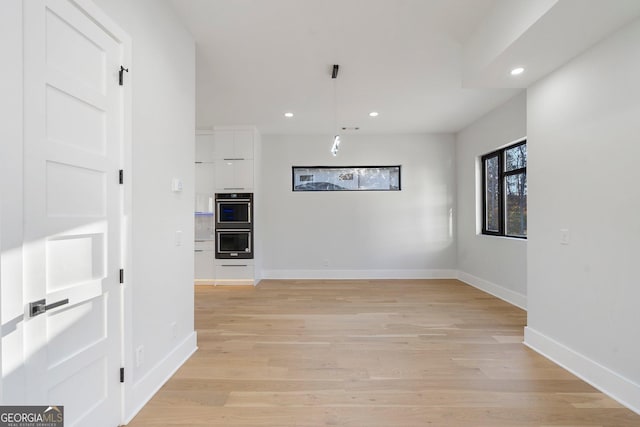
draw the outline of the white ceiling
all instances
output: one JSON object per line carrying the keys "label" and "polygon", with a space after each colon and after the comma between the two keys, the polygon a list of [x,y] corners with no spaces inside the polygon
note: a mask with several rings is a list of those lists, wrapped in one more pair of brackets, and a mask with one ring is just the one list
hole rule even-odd
{"label": "white ceiling", "polygon": [[[462,65],[473,59],[474,73],[486,81],[488,77],[507,76],[509,69],[496,69],[500,59],[504,68],[511,64],[499,55],[507,49],[491,52],[481,47],[468,50],[481,37],[491,38],[492,47],[501,45],[496,43],[498,18],[507,23],[503,31],[506,47],[515,46],[527,29],[541,20],[540,16],[556,7],[557,0],[169,0],[195,38],[197,46],[197,127],[204,128],[214,126],[255,125],[262,134],[329,134],[335,131],[335,114],[338,127],[360,127],[359,133],[445,133],[458,131],[518,93],[526,85],[503,81],[504,86],[511,89],[463,88],[463,73],[467,87],[471,81]],[[586,46],[572,46],[572,50],[544,64],[547,72]],[[508,14],[520,13],[521,30],[515,31]],[[332,64],[340,64],[340,73],[335,83],[331,78]],[[616,0],[589,0],[609,9]],[[558,35],[566,34],[567,28],[557,22]],[[545,28],[537,37],[549,38],[549,28]],[[370,111],[379,111],[379,118],[368,117]],[[289,120],[282,115],[290,111],[296,115]],[[579,2],[568,2],[575,8],[581,7]],[[491,65],[491,76],[487,76],[487,64]],[[536,7],[514,7],[515,3]],[[625,0],[632,6],[640,1]],[[334,82],[337,101],[334,108]],[[484,57],[492,62],[477,62]],[[534,73],[525,80],[531,83]],[[609,25],[618,25],[621,18]]]}

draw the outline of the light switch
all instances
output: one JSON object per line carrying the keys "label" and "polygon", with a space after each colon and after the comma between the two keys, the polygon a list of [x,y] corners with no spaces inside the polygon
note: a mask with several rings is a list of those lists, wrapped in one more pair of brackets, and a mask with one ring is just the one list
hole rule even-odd
{"label": "light switch", "polygon": [[560,244],[564,245],[568,245],[570,240],[570,236],[569,231],[568,229],[560,229]]}
{"label": "light switch", "polygon": [[183,183],[181,179],[177,178],[173,178],[172,181],[172,191],[175,192],[182,192],[183,188]]}
{"label": "light switch", "polygon": [[182,244],[182,231],[176,231],[175,234],[175,245],[177,246],[181,246]]}

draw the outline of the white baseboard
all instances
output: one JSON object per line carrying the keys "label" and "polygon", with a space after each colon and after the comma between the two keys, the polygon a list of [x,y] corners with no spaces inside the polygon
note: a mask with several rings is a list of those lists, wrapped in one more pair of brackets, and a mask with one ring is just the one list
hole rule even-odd
{"label": "white baseboard", "polygon": [[324,269],[322,270],[262,270],[262,279],[295,279],[304,280],[325,279],[329,280],[334,279],[345,279],[350,280],[365,279],[445,279],[456,278],[456,270],[426,270],[418,269],[396,270],[377,270],[373,269],[367,270],[334,270]]}
{"label": "white baseboard", "polygon": [[215,286],[255,286],[257,282],[255,280],[251,279],[240,279],[236,280],[224,279],[220,279],[222,280],[217,280],[214,282]]}
{"label": "white baseboard", "polygon": [[633,411],[640,414],[640,385],[633,382],[594,361],[530,327],[525,327],[524,344],[575,375]]}
{"label": "white baseboard", "polygon": [[458,270],[457,279],[474,287],[503,300],[524,310],[527,310],[527,299],[526,295],[521,294],[488,281]]}
{"label": "white baseboard", "polygon": [[125,417],[124,424],[128,424],[135,416],[148,402],[155,394],[170,378],[190,357],[197,349],[197,334],[195,331],[180,343],[163,359],[139,380],[134,383],[130,390],[130,396],[125,396]]}
{"label": "white baseboard", "polygon": [[215,279],[196,279],[195,278],[194,283],[196,286],[203,285],[214,285],[215,283]]}

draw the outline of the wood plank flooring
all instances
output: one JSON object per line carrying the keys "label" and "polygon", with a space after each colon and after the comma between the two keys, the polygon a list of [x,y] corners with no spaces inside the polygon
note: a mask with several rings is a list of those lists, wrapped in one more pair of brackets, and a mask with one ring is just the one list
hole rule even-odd
{"label": "wood plank flooring", "polygon": [[264,281],[257,287],[196,287],[195,316],[199,350],[152,399],[129,426],[187,426],[272,427],[341,426],[365,427],[462,426],[640,426],[640,416],[625,408],[566,371],[521,344],[527,313],[456,280],[382,280],[378,281]]}

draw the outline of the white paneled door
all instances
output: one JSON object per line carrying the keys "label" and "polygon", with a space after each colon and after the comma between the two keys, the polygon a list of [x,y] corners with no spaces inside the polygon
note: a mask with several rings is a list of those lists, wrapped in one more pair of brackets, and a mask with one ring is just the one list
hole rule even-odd
{"label": "white paneled door", "polygon": [[123,47],[104,28],[99,19],[73,1],[65,0],[24,0],[25,86],[25,154],[24,293],[27,303],[37,302],[41,304],[27,310],[24,332],[28,403],[44,405],[64,405],[66,426],[118,426],[121,421],[121,396],[120,371],[122,352],[120,269],[121,265],[121,189],[119,184],[123,131],[123,99],[119,76]]}

